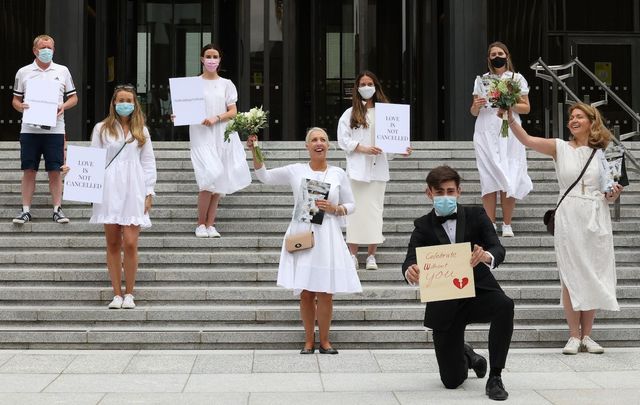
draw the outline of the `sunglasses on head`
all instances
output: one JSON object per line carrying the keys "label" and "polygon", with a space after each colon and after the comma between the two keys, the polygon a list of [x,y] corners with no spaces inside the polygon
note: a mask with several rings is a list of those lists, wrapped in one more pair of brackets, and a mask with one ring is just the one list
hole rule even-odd
{"label": "sunglasses on head", "polygon": [[126,84],[121,84],[116,86],[115,89],[116,90],[123,90],[121,89],[128,90],[135,90],[135,88],[132,84],[128,83]]}

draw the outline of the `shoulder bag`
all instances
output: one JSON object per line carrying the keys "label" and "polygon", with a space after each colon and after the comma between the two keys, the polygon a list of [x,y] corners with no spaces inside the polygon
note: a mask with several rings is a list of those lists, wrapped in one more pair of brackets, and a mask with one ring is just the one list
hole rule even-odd
{"label": "shoulder bag", "polygon": [[566,190],[564,194],[559,201],[554,209],[546,211],[543,217],[543,222],[546,226],[548,234],[554,235],[555,227],[555,213],[558,207],[567,195],[572,189],[578,183],[585,173],[590,163],[596,152],[596,149],[593,149],[590,156],[578,177],[570,187]]}

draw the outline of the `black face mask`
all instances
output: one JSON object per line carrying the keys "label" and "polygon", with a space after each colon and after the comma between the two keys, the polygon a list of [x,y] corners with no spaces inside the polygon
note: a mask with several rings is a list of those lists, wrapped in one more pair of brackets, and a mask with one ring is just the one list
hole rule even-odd
{"label": "black face mask", "polygon": [[490,59],[490,61],[491,65],[495,68],[501,68],[506,65],[507,61],[507,58],[501,57],[496,57],[492,59]]}

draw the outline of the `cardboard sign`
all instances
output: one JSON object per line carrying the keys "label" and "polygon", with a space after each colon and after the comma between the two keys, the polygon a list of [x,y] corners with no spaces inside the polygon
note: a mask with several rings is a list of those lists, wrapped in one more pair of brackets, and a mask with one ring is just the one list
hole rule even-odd
{"label": "cardboard sign", "polygon": [[67,148],[67,164],[70,169],[64,180],[64,186],[63,199],[70,201],[101,203],[103,202],[103,195],[106,158],[106,149],[98,148],[69,145]]}
{"label": "cardboard sign", "polygon": [[408,147],[410,147],[410,106],[405,104],[375,103],[375,145],[381,149],[386,153],[392,153],[405,154]]}
{"label": "cardboard sign", "polygon": [[475,297],[475,287],[473,269],[470,264],[471,256],[471,247],[469,241],[464,243],[450,244],[416,248],[417,264],[420,270],[419,281],[421,302],[430,302],[472,297]]}

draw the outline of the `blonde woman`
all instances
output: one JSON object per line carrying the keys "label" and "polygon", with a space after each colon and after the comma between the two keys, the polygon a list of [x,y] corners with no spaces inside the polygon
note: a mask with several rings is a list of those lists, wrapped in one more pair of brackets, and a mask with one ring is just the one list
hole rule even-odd
{"label": "blonde woman", "polygon": [[[616,269],[610,212],[606,204],[615,202],[624,188],[615,183],[611,192],[605,193],[600,192],[601,166],[595,156],[589,163],[586,171],[577,185],[569,192],[556,211],[554,242],[562,290],[561,299],[569,329],[570,336],[562,352],[571,355],[583,350],[593,353],[603,353],[604,349],[590,337],[597,309],[619,311],[616,295]],[[578,103],[570,107],[567,127],[573,136],[570,141],[529,136],[510,113],[509,124],[513,133],[522,144],[554,159],[560,190],[560,197],[578,177],[595,148],[598,155],[610,142],[612,135],[604,125],[599,111],[590,105]]]}
{"label": "blonde woman", "polygon": [[[138,264],[138,241],[140,229],[151,226],[149,215],[157,176],[155,158],[149,133],[145,125],[145,118],[132,85],[121,85],[116,87],[110,103],[108,116],[93,128],[91,147],[107,149],[106,158],[107,166],[105,174],[103,203],[93,205],[93,214],[89,222],[104,224],[107,255],[107,265],[114,294],[114,298],[108,307],[112,309],[124,308],[129,309],[135,308],[133,292]],[[123,261],[126,287],[123,295],[121,287],[122,280],[121,273]],[[124,261],[121,256],[121,250],[124,250]]]}
{"label": "blonde woman", "polygon": [[[319,330],[319,351],[323,354],[338,354],[337,350],[332,347],[329,337],[333,306],[333,294],[362,292],[362,288],[353,262],[344,240],[341,228],[341,217],[351,214],[356,210],[349,181],[346,174],[341,168],[328,165],[327,158],[329,139],[327,133],[319,128],[312,128],[306,133],[305,144],[310,158],[309,162],[293,164],[273,169],[267,170],[264,165],[256,160],[254,144],[258,137],[251,135],[246,144],[252,151],[256,176],[263,184],[291,186],[295,200],[294,214],[284,237],[309,230],[313,231],[314,245],[311,249],[290,253],[283,245],[279,262],[277,285],[291,290],[300,297],[300,311],[305,331],[305,344],[300,354],[312,354],[315,350],[315,322],[317,318]],[[307,191],[311,182],[316,185],[321,182],[330,184],[327,198],[315,200],[315,207],[324,212],[321,224],[315,223],[313,219],[307,218],[308,210],[304,209]]]}

